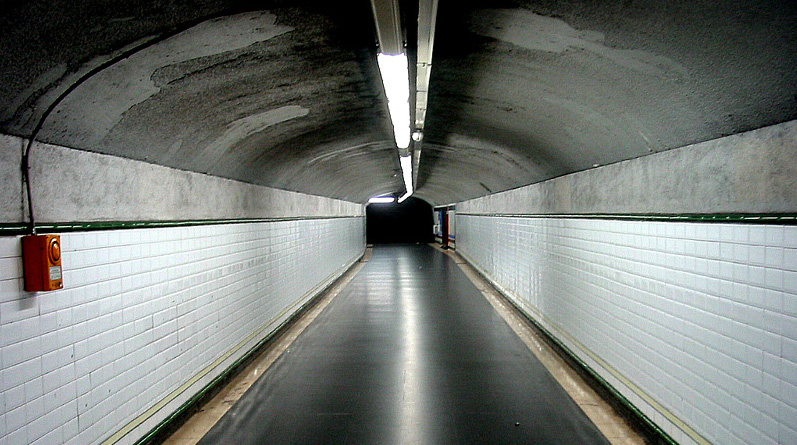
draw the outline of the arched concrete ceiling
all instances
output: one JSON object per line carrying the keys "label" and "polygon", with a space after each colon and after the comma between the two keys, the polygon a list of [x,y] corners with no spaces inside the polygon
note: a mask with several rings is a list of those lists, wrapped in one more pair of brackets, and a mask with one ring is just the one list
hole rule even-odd
{"label": "arched concrete ceiling", "polygon": [[[370,2],[186,0],[71,0],[0,1],[0,132],[30,137],[44,110],[83,75],[87,79],[67,95],[43,124],[38,140],[269,186],[361,202],[374,195],[402,191],[397,155],[377,69],[374,25]],[[797,3],[778,1],[514,1],[468,2],[440,0],[429,100],[416,195],[434,204],[454,202],[582,170],[797,118]],[[403,0],[409,50],[412,55],[415,5]]]}

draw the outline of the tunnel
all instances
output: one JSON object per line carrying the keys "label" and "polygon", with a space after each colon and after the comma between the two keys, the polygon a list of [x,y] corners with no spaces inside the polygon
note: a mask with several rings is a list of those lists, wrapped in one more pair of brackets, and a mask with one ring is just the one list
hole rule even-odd
{"label": "tunnel", "polygon": [[429,204],[420,199],[410,197],[402,203],[371,203],[366,208],[366,243],[371,244],[416,243],[430,243],[434,241],[433,210]]}
{"label": "tunnel", "polygon": [[797,3],[781,1],[587,0],[414,1],[226,0],[27,0],[0,4],[0,444],[295,443],[516,443],[797,444]]}

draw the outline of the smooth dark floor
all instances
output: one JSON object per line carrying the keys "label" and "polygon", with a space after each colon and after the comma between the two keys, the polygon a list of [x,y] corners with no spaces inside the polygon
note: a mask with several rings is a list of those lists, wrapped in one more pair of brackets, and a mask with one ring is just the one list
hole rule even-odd
{"label": "smooth dark floor", "polygon": [[426,245],[390,245],[375,247],[371,259],[361,271],[199,443],[206,444],[605,444],[609,443],[450,258]]}

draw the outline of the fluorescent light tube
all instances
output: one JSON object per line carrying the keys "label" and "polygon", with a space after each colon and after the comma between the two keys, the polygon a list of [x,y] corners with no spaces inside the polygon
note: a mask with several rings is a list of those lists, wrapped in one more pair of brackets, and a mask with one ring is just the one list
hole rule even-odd
{"label": "fluorescent light tube", "polygon": [[392,55],[380,53],[377,57],[379,67],[384,87],[388,100],[388,106],[393,127],[397,147],[403,149],[409,147],[410,139],[409,76],[408,63],[406,54],[400,54]]}
{"label": "fluorescent light tube", "polygon": [[412,156],[407,156],[400,156],[400,161],[403,179],[406,191],[405,194],[398,198],[398,202],[401,203],[414,193],[412,182],[413,175],[412,174]]}
{"label": "fluorescent light tube", "polygon": [[374,197],[370,198],[368,202],[371,203],[392,203],[396,200],[395,199],[394,197],[384,196],[380,196],[378,197]]}

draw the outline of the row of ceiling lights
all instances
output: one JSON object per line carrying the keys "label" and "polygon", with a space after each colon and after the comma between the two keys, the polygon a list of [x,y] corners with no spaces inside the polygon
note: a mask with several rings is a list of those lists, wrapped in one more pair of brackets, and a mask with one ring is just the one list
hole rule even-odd
{"label": "row of ceiling lights", "polygon": [[[438,0],[420,0],[418,20],[418,48],[416,68],[416,82],[415,99],[416,107],[414,132],[411,127],[409,65],[404,43],[398,0],[371,0],[379,44],[379,52],[377,60],[383,84],[388,101],[388,106],[399,156],[405,193],[398,198],[398,202],[402,202],[414,193],[414,184],[417,178],[428,93],[435,24]],[[384,196],[372,198],[369,202],[393,202],[394,198]],[[410,149],[411,139],[415,141],[414,147]]]}

